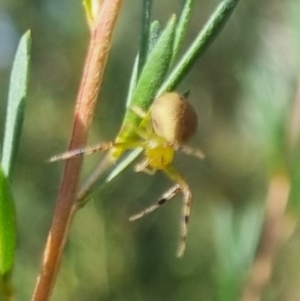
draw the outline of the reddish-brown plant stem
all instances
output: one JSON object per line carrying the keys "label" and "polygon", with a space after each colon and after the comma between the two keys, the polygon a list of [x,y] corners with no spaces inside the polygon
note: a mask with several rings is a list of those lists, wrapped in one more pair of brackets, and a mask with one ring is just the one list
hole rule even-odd
{"label": "reddish-brown plant stem", "polygon": [[272,271],[273,263],[277,248],[280,242],[280,232],[287,203],[290,191],[290,182],[288,176],[284,175],[274,176],[270,181],[267,199],[265,218],[257,253],[241,300],[244,301],[257,301],[261,300],[263,290],[270,279]]}
{"label": "reddish-brown plant stem", "polygon": [[[77,98],[72,133],[69,146],[69,150],[83,147],[86,143],[89,127],[91,123],[98,95],[99,90],[102,80],[110,46],[113,32],[118,14],[120,10],[123,0],[105,0],[103,3],[94,23],[91,27],[91,37],[83,74]],[[71,222],[76,210],[76,193],[83,158],[75,158],[77,159],[67,160],[64,169],[52,224],[49,232],[44,252],[42,265],[33,296],[31,301],[48,301],[53,289],[61,261],[63,251]]]}

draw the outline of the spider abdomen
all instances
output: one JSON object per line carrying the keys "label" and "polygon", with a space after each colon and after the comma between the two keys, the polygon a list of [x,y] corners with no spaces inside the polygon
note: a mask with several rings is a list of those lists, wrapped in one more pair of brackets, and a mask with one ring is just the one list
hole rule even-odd
{"label": "spider abdomen", "polygon": [[187,100],[184,96],[182,96],[175,92],[168,92],[157,98],[154,102],[151,109],[151,118],[153,127],[156,134],[164,138],[168,143],[180,145],[186,144],[195,133],[197,128],[198,122],[197,114],[191,104]]}

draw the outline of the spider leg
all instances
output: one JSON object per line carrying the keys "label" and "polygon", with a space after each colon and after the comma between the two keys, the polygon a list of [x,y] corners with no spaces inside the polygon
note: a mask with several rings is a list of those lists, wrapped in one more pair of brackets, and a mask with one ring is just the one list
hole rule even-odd
{"label": "spider leg", "polygon": [[146,133],[152,133],[153,131],[151,118],[151,114],[149,112],[145,112],[143,109],[138,106],[130,106],[129,109],[135,114],[143,120],[142,123],[145,127],[146,131]]}
{"label": "spider leg", "polygon": [[191,146],[184,145],[180,145],[179,147],[178,145],[178,150],[181,151],[187,155],[192,155],[201,159],[205,158],[205,154],[200,150],[189,147]]}
{"label": "spider leg", "polygon": [[157,209],[168,201],[172,199],[177,193],[181,191],[181,189],[180,185],[176,184],[163,194],[161,198],[154,204],[145,209],[134,215],[129,218],[130,221],[134,221],[143,217],[151,213]]}
{"label": "spider leg", "polygon": [[163,171],[175,182],[176,182],[179,188],[183,195],[182,213],[180,229],[180,239],[176,255],[181,258],[184,254],[186,246],[186,242],[188,231],[188,225],[190,214],[191,209],[192,195],[189,187],[185,180],[182,176],[174,167],[170,166],[164,170]]}
{"label": "spider leg", "polygon": [[145,140],[147,140],[148,137],[150,132],[152,132],[148,125],[149,125],[149,122],[146,123],[147,118],[146,120],[145,118],[146,127],[140,127],[132,124],[127,126],[127,128],[131,130],[138,136]]}
{"label": "spider leg", "polygon": [[186,185],[182,190],[183,196],[182,215],[182,219],[180,229],[180,240],[179,245],[177,251],[177,256],[181,258],[184,254],[186,246],[186,241],[188,233],[188,226],[190,215],[191,207],[192,195],[190,190],[188,186]]}
{"label": "spider leg", "polygon": [[147,117],[147,113],[141,108],[138,106],[130,106],[129,109],[135,114],[142,119],[145,119]]}
{"label": "spider leg", "polygon": [[134,142],[123,142],[119,143],[111,142],[101,143],[97,145],[91,147],[81,148],[73,150],[51,157],[48,161],[48,162],[52,162],[74,158],[80,156],[87,155],[98,152],[107,150],[113,148],[113,147],[127,149],[132,149],[140,147],[143,147],[143,142],[141,141],[138,141]]}
{"label": "spider leg", "polygon": [[141,161],[142,162],[137,163],[134,167],[134,171],[137,172],[143,172],[150,175],[154,175],[156,171],[155,169],[149,167],[149,162],[147,158],[146,158]]}

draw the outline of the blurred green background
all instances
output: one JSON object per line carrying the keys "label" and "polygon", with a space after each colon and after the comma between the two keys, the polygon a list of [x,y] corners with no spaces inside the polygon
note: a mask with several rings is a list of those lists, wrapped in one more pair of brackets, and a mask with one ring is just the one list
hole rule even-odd
{"label": "blurred green background", "polygon": [[[171,184],[161,173],[151,176],[134,173],[131,167],[108,185],[83,209],[76,215],[66,248],[62,266],[52,300],[141,300],[145,301],[172,300],[238,300],[255,253],[261,225],[268,180],[268,156],[279,136],[274,137],[274,128],[284,129],[289,120],[297,86],[300,44],[300,2],[296,0],[241,0],[238,8],[222,33],[182,84],[179,91],[191,90],[190,100],[196,108],[199,116],[199,131],[191,144],[204,150],[208,158],[202,161],[179,154],[174,163],[185,176],[193,193],[193,203],[186,254],[181,261],[174,257],[177,245],[180,216],[181,195],[154,214],[134,223],[128,222],[128,217],[155,201]],[[14,53],[20,36],[28,29],[32,30],[32,62],[28,100],[21,146],[13,181],[14,194],[17,204],[19,238],[14,276],[17,300],[29,300],[38,274],[43,250],[53,213],[63,163],[46,164],[47,158],[66,150],[71,129],[73,109],[88,42],[88,31],[81,2],[72,0],[0,0],[0,113],[1,135],[4,122],[9,76]],[[125,1],[117,27],[98,106],[89,140],[90,144],[114,139],[122,120],[128,83],[134,59],[138,48],[141,4],[140,0]],[[300,241],[298,231],[280,247],[276,260],[274,274],[262,300],[300,301]],[[182,51],[190,44],[219,1],[204,1],[196,1],[192,18]],[[180,11],[181,1],[154,1],[153,16],[164,24],[172,13]],[[83,178],[101,158],[101,153],[86,158],[83,173]]]}

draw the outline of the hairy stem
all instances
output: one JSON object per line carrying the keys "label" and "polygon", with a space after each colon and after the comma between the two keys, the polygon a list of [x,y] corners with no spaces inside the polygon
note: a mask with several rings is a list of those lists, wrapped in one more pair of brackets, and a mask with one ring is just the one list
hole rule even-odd
{"label": "hairy stem", "polygon": [[[81,148],[86,144],[89,129],[92,119],[107,60],[108,54],[111,44],[113,30],[115,26],[116,20],[122,4],[123,0],[105,0],[102,5],[94,22],[91,27],[91,36],[83,74],[77,98],[72,133],[69,146],[69,150]],[[33,296],[31,301],[48,301],[53,289],[62,258],[63,251],[68,234],[70,225],[76,211],[76,195],[82,162],[83,158],[79,158],[67,160],[64,169],[57,200],[55,211],[44,252],[42,265]]]}

